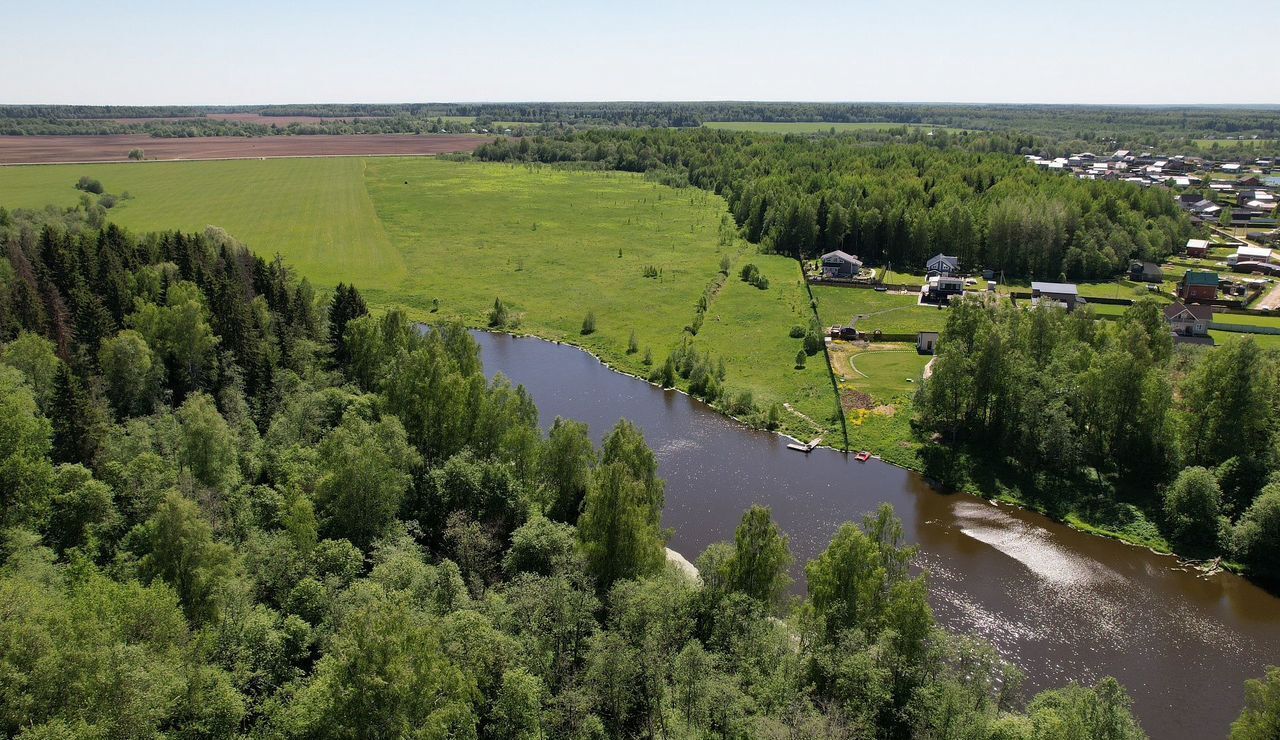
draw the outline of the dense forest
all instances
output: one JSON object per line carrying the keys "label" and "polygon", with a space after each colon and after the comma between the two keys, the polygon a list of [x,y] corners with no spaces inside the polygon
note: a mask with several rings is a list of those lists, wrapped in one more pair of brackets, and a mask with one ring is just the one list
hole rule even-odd
{"label": "dense forest", "polygon": [[1164,191],[1122,183],[1080,180],[1041,170],[1004,151],[1017,147],[1015,138],[1001,135],[969,140],[965,146],[950,146],[944,135],[933,142],[917,131],[918,144],[867,147],[857,139],[841,137],[821,139],[700,129],[689,131],[591,131],[550,138],[500,139],[479,148],[474,155],[488,161],[591,162],[610,169],[650,173],[666,183],[693,185],[723,195],[746,239],[774,251],[807,259],[840,248],[876,265],[891,263],[905,270],[922,269],[927,258],[940,251],[959,256],[966,269],[992,268],[1009,276],[1032,276],[1044,279],[1109,277],[1126,268],[1131,258],[1161,262],[1192,234],[1190,222]]}
{"label": "dense forest", "polygon": [[[505,103],[305,104],[249,106],[150,106],[18,105],[0,106],[0,134],[111,133],[148,133],[157,136],[299,133],[422,133],[440,116],[470,116],[481,122],[501,121],[529,124],[532,130],[611,128],[693,128],[712,121],[785,123],[796,122],[924,124],[941,127],[993,132],[1018,132],[1039,137],[1056,147],[1054,154],[1070,149],[1163,148],[1173,153],[1274,154],[1280,150],[1280,109],[1264,106],[1127,106],[893,103],[716,102],[648,102],[548,103]],[[249,113],[267,116],[313,116],[318,118],[363,119],[355,130],[339,121],[275,127],[256,124],[225,126],[203,115]],[[180,126],[159,122],[117,123],[112,120],[179,117],[191,119]],[[1217,149],[1208,148],[1206,140],[1220,143]]]}
{"label": "dense forest", "polygon": [[[372,317],[355,287],[341,285],[324,297],[282,264],[255,257],[223,232],[132,235],[112,225],[94,227],[79,209],[0,213],[0,567],[0,736],[25,738],[260,737],[553,737],[1138,738],[1125,691],[1112,679],[1023,697],[1018,672],[987,645],[937,628],[900,525],[887,507],[839,528],[826,551],[805,566],[806,596],[794,596],[788,540],[763,507],[745,511],[733,541],[712,546],[697,559],[700,579],[667,565],[660,519],[665,493],[655,456],[636,427],[621,421],[597,447],[585,425],[559,418],[544,432],[525,390],[483,375],[477,343],[457,325],[422,331],[396,310]],[[1275,710],[1259,701],[1261,722]]]}
{"label": "dense forest", "polygon": [[1151,526],[1134,520],[1128,502],[1143,507],[1180,554],[1205,558],[1222,556],[1239,563],[1251,576],[1273,585],[1280,584],[1280,455],[1278,449],[1280,353],[1264,350],[1247,334],[1214,348],[1174,346],[1159,303],[1152,299],[1137,302],[1117,322],[1097,321],[1087,312],[999,305],[974,299],[955,304],[948,313],[932,374],[917,393],[918,432],[936,444],[924,452],[931,473],[958,487],[977,479],[990,491],[1002,485],[1015,488],[1023,498],[1061,513],[1072,508],[1092,511],[1092,519],[1124,527]]}

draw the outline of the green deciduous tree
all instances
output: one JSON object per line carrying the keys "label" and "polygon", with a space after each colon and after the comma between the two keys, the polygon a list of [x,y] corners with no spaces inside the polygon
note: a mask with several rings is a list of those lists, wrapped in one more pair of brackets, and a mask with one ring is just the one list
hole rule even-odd
{"label": "green deciduous tree", "polygon": [[337,537],[346,537],[358,546],[367,547],[394,518],[409,487],[411,469],[420,462],[419,456],[408,444],[403,427],[395,417],[386,417],[372,425],[354,414],[348,414],[339,426],[327,435],[318,447],[321,475],[316,487],[316,503],[326,531]]}
{"label": "green deciduous tree", "polygon": [[1280,736],[1280,668],[1272,666],[1267,668],[1265,677],[1261,679],[1248,679],[1245,684],[1245,706],[1238,719],[1231,725],[1230,740],[1269,740]]}
{"label": "green deciduous tree", "polygon": [[178,458],[181,468],[200,484],[225,492],[239,480],[235,436],[210,396],[202,392],[188,398],[176,414],[181,427],[180,443]]}
{"label": "green deciduous tree", "polygon": [[756,505],[746,511],[735,533],[734,552],[728,564],[729,574],[729,583],[732,588],[773,607],[778,606],[791,581],[788,570],[792,561],[787,537],[772,519],[768,508]]}
{"label": "green deciduous tree", "polygon": [[1236,556],[1254,576],[1271,581],[1280,580],[1280,484],[1269,484],[1240,518],[1235,526],[1232,538],[1232,548]]}
{"label": "green deciduous tree", "polygon": [[616,581],[656,572],[665,560],[663,539],[660,530],[659,510],[652,506],[649,493],[642,479],[637,479],[623,462],[610,462],[601,465],[596,471],[586,497],[584,510],[578,524],[578,532],[589,569],[602,590],[607,590]]}
{"label": "green deciduous tree", "polygon": [[1215,548],[1218,543],[1219,521],[1221,506],[1221,492],[1216,478],[1212,472],[1202,467],[1191,467],[1183,470],[1164,493],[1164,507],[1171,538],[1178,546],[1196,549]]}
{"label": "green deciduous tree", "polygon": [[234,573],[234,552],[230,547],[214,540],[212,530],[196,504],[176,491],[170,491],[153,516],[135,536],[136,548],[142,556],[139,565],[140,574],[148,581],[161,579],[176,591],[188,616],[199,622],[207,621],[216,614],[223,590]]}
{"label": "green deciduous tree", "polygon": [[107,396],[119,416],[130,416],[149,413],[158,389],[158,369],[153,353],[140,333],[133,330],[125,330],[101,344],[98,361],[102,371]]}
{"label": "green deciduous tree", "polygon": [[592,469],[596,462],[597,456],[586,424],[557,417],[553,423],[541,452],[539,466],[543,505],[547,516],[555,520],[573,524],[577,520],[590,483]]}

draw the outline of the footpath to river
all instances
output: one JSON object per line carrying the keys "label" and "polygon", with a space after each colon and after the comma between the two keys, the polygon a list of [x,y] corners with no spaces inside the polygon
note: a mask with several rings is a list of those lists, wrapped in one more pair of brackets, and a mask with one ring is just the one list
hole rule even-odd
{"label": "footpath to river", "polygon": [[715,541],[730,540],[743,510],[754,503],[767,504],[792,541],[798,590],[803,590],[802,565],[822,551],[840,524],[860,517],[885,501],[894,505],[910,540],[921,546],[917,565],[928,573],[932,605],[940,622],[950,630],[982,636],[1027,673],[1029,691],[1113,675],[1130,690],[1141,725],[1154,738],[1222,738],[1243,704],[1243,681],[1261,676],[1266,665],[1280,665],[1280,599],[1227,572],[1209,576],[1178,566],[1176,559],[1107,539],[1087,535],[1033,513],[966,495],[937,492],[918,475],[875,460],[860,464],[850,455],[823,448],[804,454],[786,449],[787,438],[746,428],[689,397],[615,372],[581,350],[536,339],[476,332],[487,374],[500,372],[529,390],[547,427],[557,415],[587,422],[598,440],[622,417],[639,424],[657,455],[667,486],[664,525],[675,530],[669,547],[692,560]]}

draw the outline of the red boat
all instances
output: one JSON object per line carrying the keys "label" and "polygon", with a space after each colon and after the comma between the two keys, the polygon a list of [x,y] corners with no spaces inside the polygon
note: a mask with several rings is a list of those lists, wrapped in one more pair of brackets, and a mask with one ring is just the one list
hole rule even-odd
{"label": "red boat", "polygon": [[871,453],[868,451],[860,451],[854,458],[860,462],[866,462],[871,457]]}

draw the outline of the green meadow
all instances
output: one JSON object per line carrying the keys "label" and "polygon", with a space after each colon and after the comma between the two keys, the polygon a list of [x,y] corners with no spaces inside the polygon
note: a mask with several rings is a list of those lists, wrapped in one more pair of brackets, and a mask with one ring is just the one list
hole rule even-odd
{"label": "green meadow", "polygon": [[[794,260],[744,253],[748,245],[719,235],[725,201],[702,190],[664,187],[632,174],[413,158],[330,158],[0,167],[0,206],[11,208],[76,204],[82,195],[73,185],[83,174],[101,181],[109,194],[130,194],[107,213],[112,221],[135,231],[221,227],[263,256],[280,255],[323,291],[342,281],[356,284],[374,309],[403,308],[415,319],[430,322],[458,319],[473,327],[486,327],[493,302],[500,298],[518,324],[513,330],[582,346],[623,371],[646,376],[646,351],[659,363],[680,343],[707,286],[718,276],[723,256],[734,264],[731,276],[713,300],[696,345],[726,362],[725,386],[732,392],[751,391],[759,408],[785,402],[823,426],[839,418],[822,355],[810,359],[805,371],[793,370],[800,341],[787,336],[791,325],[808,323],[808,298]],[[772,284],[763,292],[736,279],[742,259],[754,260]],[[797,414],[784,414],[783,428],[802,436],[812,427]],[[595,332],[581,334],[586,313],[595,314]],[[639,351],[627,352],[633,332]]]}
{"label": "green meadow", "polygon": [[[783,429],[806,442],[820,433],[828,445],[839,446],[842,442],[839,415],[828,369],[822,352],[807,358],[804,368],[796,369],[796,354],[802,350],[803,340],[789,336],[792,326],[807,327],[812,315],[808,296],[798,263],[794,259],[775,255],[746,254],[740,257],[724,286],[712,303],[694,345],[726,362],[728,389],[751,388],[757,406],[765,410],[774,404],[790,404],[794,411],[783,413]],[[737,271],[747,262],[755,264],[769,281],[769,288],[761,290],[741,280]]]}

